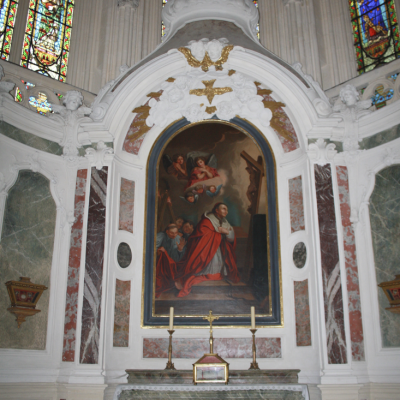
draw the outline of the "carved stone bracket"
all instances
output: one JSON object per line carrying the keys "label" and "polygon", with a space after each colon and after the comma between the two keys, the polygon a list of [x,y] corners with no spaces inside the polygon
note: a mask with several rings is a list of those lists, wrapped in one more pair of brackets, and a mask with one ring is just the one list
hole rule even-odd
{"label": "carved stone bracket", "polygon": [[307,153],[310,160],[319,165],[324,165],[328,163],[332,162],[337,152],[335,149],[336,146],[333,143],[327,144],[324,139],[320,138],[314,143],[309,144]]}
{"label": "carved stone bracket", "polygon": [[114,155],[113,153],[113,149],[108,147],[101,141],[100,140],[97,144],[97,149],[90,148],[86,149],[86,153],[85,157],[90,161],[92,165],[96,167],[97,170],[99,170],[108,162],[112,160]]}

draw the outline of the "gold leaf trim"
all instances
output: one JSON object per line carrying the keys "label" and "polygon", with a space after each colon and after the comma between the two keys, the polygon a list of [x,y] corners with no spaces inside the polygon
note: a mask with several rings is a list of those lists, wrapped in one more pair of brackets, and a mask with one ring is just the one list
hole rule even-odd
{"label": "gold leaf trim", "polygon": [[171,83],[175,81],[176,79],[172,77],[170,77],[165,81],[167,82],[171,82]]}
{"label": "gold leaf trim", "polygon": [[223,70],[222,66],[228,59],[230,51],[233,49],[234,45],[228,45],[223,48],[221,52],[221,57],[217,61],[213,62],[210,57],[206,50],[205,55],[202,61],[197,60],[192,54],[190,49],[183,47],[177,48],[186,58],[189,65],[195,68],[201,67],[204,72],[208,71],[210,66],[215,66],[215,70]]}
{"label": "gold leaf trim", "polygon": [[254,83],[256,86],[260,86],[262,84],[260,82],[256,81],[254,81]]}
{"label": "gold leaf trim", "polygon": [[152,92],[148,94],[147,93],[147,97],[156,98],[160,97],[162,93],[162,91],[158,92]]}
{"label": "gold leaf trim", "polygon": [[236,71],[232,69],[228,71],[228,76],[231,76],[236,73]]}
{"label": "gold leaf trim", "polygon": [[263,103],[265,108],[269,108],[272,112],[274,112],[281,107],[283,107],[286,105],[283,103],[274,101],[270,101],[264,100]]}
{"label": "gold leaf trim", "polygon": [[132,113],[149,113],[151,107],[149,106],[144,105],[142,106],[136,107],[133,111],[132,109]]}
{"label": "gold leaf trim", "polygon": [[268,89],[264,89],[256,88],[258,89],[257,92],[258,95],[269,95],[273,92],[272,91]]}
{"label": "gold leaf trim", "polygon": [[207,113],[211,115],[215,113],[217,109],[216,106],[209,107],[207,106],[205,110]]}

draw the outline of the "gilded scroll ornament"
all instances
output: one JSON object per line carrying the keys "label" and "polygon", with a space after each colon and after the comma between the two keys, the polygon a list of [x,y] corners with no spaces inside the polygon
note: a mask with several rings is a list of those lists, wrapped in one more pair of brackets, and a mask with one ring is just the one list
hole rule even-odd
{"label": "gilded scroll ornament", "polygon": [[215,70],[223,70],[222,66],[228,59],[230,51],[233,49],[233,45],[229,45],[222,48],[221,55],[216,61],[212,61],[212,60],[207,50],[205,53],[204,57],[201,62],[193,56],[191,50],[185,47],[181,47],[178,49],[186,58],[189,65],[195,68],[201,67],[204,72],[208,71],[210,66],[215,66]]}

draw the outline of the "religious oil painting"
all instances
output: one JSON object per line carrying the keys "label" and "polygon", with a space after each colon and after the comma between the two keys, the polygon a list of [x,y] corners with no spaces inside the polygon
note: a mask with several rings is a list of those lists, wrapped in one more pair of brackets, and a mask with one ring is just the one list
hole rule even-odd
{"label": "religious oil painting", "polygon": [[195,124],[178,130],[169,136],[158,153],[155,178],[151,185],[154,192],[154,201],[147,204],[155,209],[152,222],[152,237],[146,236],[152,243],[145,246],[152,254],[151,266],[147,261],[146,276],[152,271],[151,288],[151,317],[154,321],[169,315],[170,307],[174,307],[175,323],[195,322],[212,310],[213,314],[234,324],[240,319],[243,324],[249,318],[251,306],[255,306],[258,317],[271,317],[273,301],[271,294],[271,251],[268,239],[271,233],[268,209],[272,205],[276,217],[275,201],[269,204],[268,197],[276,193],[268,193],[268,164],[261,148],[251,134],[233,124],[211,122]]}

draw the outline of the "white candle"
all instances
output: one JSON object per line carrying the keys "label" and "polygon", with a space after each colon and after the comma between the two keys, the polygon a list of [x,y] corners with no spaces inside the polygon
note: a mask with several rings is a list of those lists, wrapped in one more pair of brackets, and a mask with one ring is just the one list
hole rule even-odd
{"label": "white candle", "polygon": [[255,308],[253,305],[251,308],[251,329],[255,329]]}
{"label": "white candle", "polygon": [[170,307],[170,313],[169,326],[169,330],[173,330],[173,326],[174,312],[174,308],[172,307]]}

